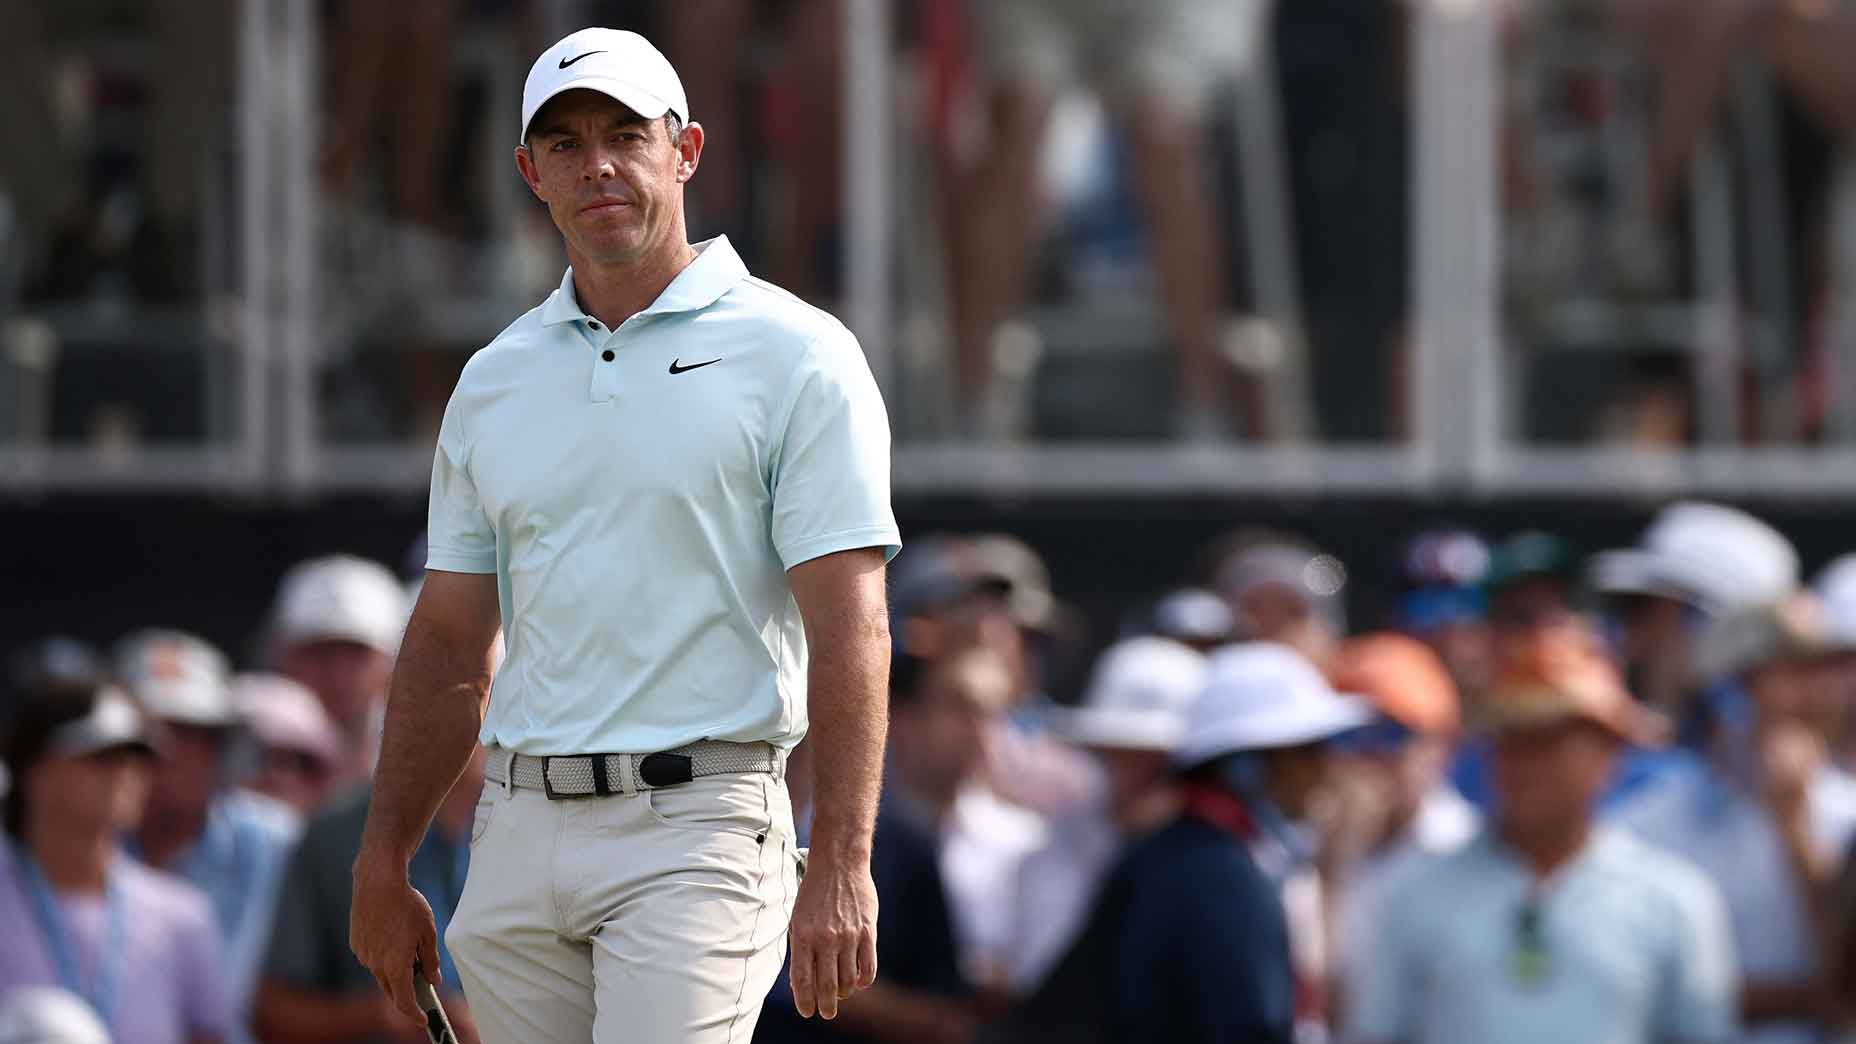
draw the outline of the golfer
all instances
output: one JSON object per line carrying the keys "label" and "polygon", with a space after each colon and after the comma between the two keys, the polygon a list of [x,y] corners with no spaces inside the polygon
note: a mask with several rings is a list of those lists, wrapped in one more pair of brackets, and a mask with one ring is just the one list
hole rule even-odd
{"label": "golfer", "polygon": [[[780,965],[791,920],[793,993],[800,1014],[834,1017],[840,1000],[875,980],[877,905],[868,864],[886,723],[882,690],[889,660],[883,571],[900,544],[888,497],[888,419],[857,341],[832,317],[749,275],[726,238],[687,242],[683,186],[696,174],[705,142],[675,70],[651,44],[635,34],[592,27],[570,35],[541,54],[525,81],[517,167],[560,231],[570,265],[558,289],[467,362],[442,420],[430,489],[428,574],[398,656],[364,844],[355,864],[351,946],[400,1008],[414,1018],[413,962],[438,969],[433,913],[408,880],[409,857],[480,739],[487,749],[484,791],[474,819],[467,883],[445,939],[486,1044],[747,1041]],[[817,773],[809,868],[796,844],[783,766],[810,724]],[[491,689],[491,644],[501,624],[508,653]]]}

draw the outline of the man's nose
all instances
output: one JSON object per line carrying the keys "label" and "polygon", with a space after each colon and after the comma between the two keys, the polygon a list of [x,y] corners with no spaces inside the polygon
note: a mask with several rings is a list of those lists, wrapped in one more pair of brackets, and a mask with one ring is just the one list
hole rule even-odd
{"label": "man's nose", "polygon": [[596,146],[586,150],[582,173],[583,179],[590,182],[609,180],[616,176],[616,168],[607,151],[602,147]]}

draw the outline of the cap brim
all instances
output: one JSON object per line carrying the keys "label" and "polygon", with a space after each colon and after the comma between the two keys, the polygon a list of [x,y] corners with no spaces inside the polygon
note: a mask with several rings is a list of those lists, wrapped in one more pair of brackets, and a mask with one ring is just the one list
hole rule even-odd
{"label": "cap brim", "polygon": [[[526,144],[530,128],[534,120],[551,100],[566,92],[577,89],[593,90],[619,102],[644,119],[657,119],[672,111],[670,102],[631,83],[607,77],[584,77],[559,85],[541,97],[523,126],[519,143]],[[687,114],[678,113],[679,118],[687,122]]]}
{"label": "cap brim", "polygon": [[1696,592],[1668,579],[1664,561],[1654,553],[1638,549],[1620,549],[1594,555],[1588,574],[1590,586],[1599,594],[1611,596],[1643,595],[1666,598],[1689,604],[1698,604]]}
{"label": "cap brim", "polygon": [[1063,710],[1051,718],[1052,731],[1073,744],[1098,748],[1168,752],[1178,747],[1185,733],[1184,722],[1175,716],[1141,711],[1083,707]]}
{"label": "cap brim", "polygon": [[1327,702],[1318,710],[1308,710],[1263,721],[1239,721],[1228,723],[1229,727],[1210,730],[1188,737],[1175,755],[1175,762],[1183,768],[1190,768],[1229,754],[1289,748],[1330,740],[1373,722],[1377,712],[1366,700],[1351,694],[1336,694],[1336,698]]}

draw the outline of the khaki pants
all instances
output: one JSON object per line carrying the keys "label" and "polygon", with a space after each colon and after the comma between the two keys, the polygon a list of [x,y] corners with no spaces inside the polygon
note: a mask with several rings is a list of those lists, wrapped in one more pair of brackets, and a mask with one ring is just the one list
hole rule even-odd
{"label": "khaki pants", "polygon": [[764,998],[781,967],[798,878],[791,808],[782,779],[766,773],[701,777],[679,787],[552,802],[543,793],[486,782],[473,827],[471,861],[463,896],[445,936],[484,1044],[723,1044],[750,1040]]}

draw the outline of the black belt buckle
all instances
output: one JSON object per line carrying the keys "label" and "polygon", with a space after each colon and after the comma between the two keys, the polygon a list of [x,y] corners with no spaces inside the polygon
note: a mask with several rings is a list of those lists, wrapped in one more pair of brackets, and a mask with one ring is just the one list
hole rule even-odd
{"label": "black belt buckle", "polygon": [[693,764],[691,756],[659,752],[647,755],[639,760],[637,768],[640,779],[651,788],[661,788],[688,783],[693,779]]}

